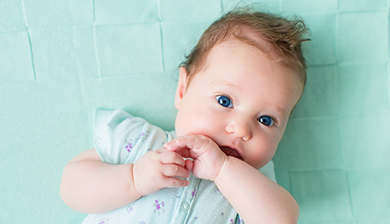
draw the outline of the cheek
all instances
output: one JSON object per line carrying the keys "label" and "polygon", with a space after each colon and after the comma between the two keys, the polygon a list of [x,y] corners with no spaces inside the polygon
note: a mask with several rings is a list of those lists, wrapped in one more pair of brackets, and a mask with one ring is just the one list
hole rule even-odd
{"label": "cheek", "polygon": [[191,129],[190,125],[188,124],[189,119],[186,119],[186,115],[183,111],[179,110],[179,113],[178,111],[177,116],[175,122],[175,129],[177,136],[187,135],[188,130]]}
{"label": "cheek", "polygon": [[254,151],[249,155],[249,159],[248,163],[254,167],[258,169],[265,165],[266,164],[271,160],[275,153],[279,142],[278,139],[280,138],[275,138],[274,136],[266,135],[261,135],[263,136],[259,137],[257,141],[253,143]]}
{"label": "cheek", "polygon": [[187,135],[203,135],[210,136],[212,131],[213,130],[217,129],[216,124],[218,123],[215,118],[210,111],[205,109],[201,107],[197,108],[196,106],[191,108],[186,108],[180,109],[177,115],[175,123],[176,132],[178,136]]}

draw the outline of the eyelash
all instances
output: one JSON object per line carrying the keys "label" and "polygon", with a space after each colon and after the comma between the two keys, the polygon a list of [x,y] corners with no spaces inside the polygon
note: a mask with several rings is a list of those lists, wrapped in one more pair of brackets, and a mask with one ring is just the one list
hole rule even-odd
{"label": "eyelash", "polygon": [[[275,123],[275,119],[267,115],[262,115],[264,116],[259,117],[257,120],[262,124],[269,127],[269,126],[273,126]],[[264,121],[264,117],[268,117],[266,118],[270,120],[267,121]],[[263,123],[262,121],[263,119]]]}
{"label": "eyelash", "polygon": [[230,98],[230,97],[223,95],[219,95],[215,97],[218,103],[222,106],[228,108],[233,108],[233,103],[231,99]]}
{"label": "eyelash", "polygon": [[[232,100],[227,96],[223,95],[219,95],[215,97],[216,101],[222,106],[228,108],[234,108]],[[268,127],[271,126],[273,126],[275,123],[275,119],[270,116],[266,115],[264,115],[257,118],[257,120],[258,122]],[[266,119],[268,120],[265,120]]]}

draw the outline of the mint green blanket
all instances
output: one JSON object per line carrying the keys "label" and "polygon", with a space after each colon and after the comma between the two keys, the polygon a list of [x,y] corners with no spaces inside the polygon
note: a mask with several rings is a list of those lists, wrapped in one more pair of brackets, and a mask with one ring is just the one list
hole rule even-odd
{"label": "mint green blanket", "polygon": [[[168,130],[173,129],[175,114],[173,100],[178,74],[177,67],[209,24],[236,4],[238,0],[193,0],[189,1],[167,0],[23,0],[19,1],[5,0],[0,3],[0,223],[80,223],[85,216],[68,208],[60,199],[59,188],[63,167],[73,156],[93,147],[92,126],[93,111],[97,108],[113,109],[122,108]],[[390,223],[390,101],[389,48],[389,0],[252,0],[247,2],[259,2],[267,10],[288,15],[298,14],[306,20],[312,32],[312,42],[305,44],[304,49],[309,66],[307,88],[293,115],[274,159],[278,182],[292,193],[300,205],[301,212],[299,224],[381,224]]]}

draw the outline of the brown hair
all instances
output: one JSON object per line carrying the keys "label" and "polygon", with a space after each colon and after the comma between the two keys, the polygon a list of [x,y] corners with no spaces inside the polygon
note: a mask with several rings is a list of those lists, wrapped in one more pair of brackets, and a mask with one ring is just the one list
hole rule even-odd
{"label": "brown hair", "polygon": [[238,8],[226,14],[209,26],[209,28],[205,31],[192,51],[186,58],[186,61],[181,63],[180,67],[186,67],[188,74],[190,83],[192,77],[202,69],[205,63],[208,54],[213,46],[222,42],[231,37],[234,37],[243,42],[256,47],[268,54],[275,52],[279,57],[284,65],[296,72],[299,76],[304,86],[306,81],[306,65],[301,48],[301,43],[308,40],[304,35],[309,31],[302,19],[295,17],[289,19],[273,14],[261,12],[246,7],[244,8]]}

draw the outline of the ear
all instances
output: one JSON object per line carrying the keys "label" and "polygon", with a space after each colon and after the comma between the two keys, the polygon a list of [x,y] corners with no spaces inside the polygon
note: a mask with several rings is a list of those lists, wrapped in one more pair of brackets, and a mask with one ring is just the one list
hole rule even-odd
{"label": "ear", "polygon": [[187,69],[184,67],[180,67],[179,81],[178,81],[176,93],[175,98],[175,105],[176,109],[179,109],[180,104],[183,97],[186,91],[188,80],[188,76]]}

